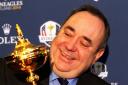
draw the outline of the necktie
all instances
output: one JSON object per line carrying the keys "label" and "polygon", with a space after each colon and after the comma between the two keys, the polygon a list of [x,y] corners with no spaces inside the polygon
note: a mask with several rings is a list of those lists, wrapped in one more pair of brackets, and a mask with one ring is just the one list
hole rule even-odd
{"label": "necktie", "polygon": [[58,80],[60,84],[61,85],[68,85],[68,81],[67,80],[62,78],[58,78]]}

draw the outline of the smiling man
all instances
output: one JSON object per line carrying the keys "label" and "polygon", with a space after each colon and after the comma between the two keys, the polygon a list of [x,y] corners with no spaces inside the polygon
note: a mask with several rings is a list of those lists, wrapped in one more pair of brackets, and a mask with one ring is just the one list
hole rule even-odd
{"label": "smiling man", "polygon": [[[89,5],[84,5],[78,9],[74,10],[71,14],[66,20],[62,26],[62,27],[56,37],[52,42],[50,50],[50,58],[44,66],[43,66],[34,72],[41,77],[39,79],[37,82],[37,85],[111,85],[106,82],[90,72],[89,69],[103,54],[108,40],[110,31],[108,22],[107,21],[105,17],[98,9],[93,6]],[[0,58],[0,85],[31,85],[26,80],[28,74],[25,72],[20,71],[14,63],[9,61],[13,58],[10,56],[4,58]],[[50,64],[49,62],[50,59]]]}
{"label": "smiling man", "polygon": [[[109,85],[104,81],[88,72],[89,67],[95,63],[103,54],[105,50],[105,48],[109,35],[109,31],[110,31],[108,22],[107,21],[104,15],[96,8],[92,6],[88,5],[84,5],[78,9],[74,10],[64,23],[60,31],[56,37],[53,41],[51,47],[50,53],[51,63],[52,69],[53,71],[50,76],[53,77],[51,76],[55,75],[64,79],[67,79],[68,81],[72,80],[76,82],[74,83],[70,83],[67,85]],[[50,84],[50,85],[54,85],[55,81],[51,81]]]}

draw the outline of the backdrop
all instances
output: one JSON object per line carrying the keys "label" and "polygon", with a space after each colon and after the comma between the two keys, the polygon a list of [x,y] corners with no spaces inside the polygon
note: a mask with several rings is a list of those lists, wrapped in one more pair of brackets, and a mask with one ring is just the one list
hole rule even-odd
{"label": "backdrop", "polygon": [[[0,0],[0,57],[2,58],[8,56],[14,50],[15,44],[17,40],[17,35],[15,27],[16,23],[21,27],[24,34],[24,37],[29,39],[30,42],[36,45],[43,43],[47,44],[49,47],[49,41],[51,41],[55,36],[65,18],[67,17],[71,10],[78,7],[83,4],[89,3],[94,5],[100,9],[105,15],[107,17],[110,24],[111,30],[111,37],[110,37],[108,45],[106,54],[104,55],[105,57],[98,62],[92,67],[92,71],[97,74],[97,75],[103,79],[107,80],[112,85],[128,85],[128,77],[127,79],[128,73],[127,74],[128,70],[127,66],[128,64],[128,56],[127,58],[128,50],[127,51],[128,44],[128,40],[127,35],[128,37],[128,9],[127,11],[128,5],[128,0],[32,0]],[[49,36],[45,36],[45,33],[46,29],[50,29],[47,32]],[[101,62],[105,61],[105,63]]]}

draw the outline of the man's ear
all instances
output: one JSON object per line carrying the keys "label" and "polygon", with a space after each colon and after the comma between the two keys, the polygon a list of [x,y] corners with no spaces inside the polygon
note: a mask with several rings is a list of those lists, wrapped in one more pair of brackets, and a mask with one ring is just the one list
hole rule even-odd
{"label": "man's ear", "polygon": [[103,48],[101,49],[98,50],[100,51],[97,51],[95,58],[93,62],[93,64],[102,56],[105,51],[105,49]]}

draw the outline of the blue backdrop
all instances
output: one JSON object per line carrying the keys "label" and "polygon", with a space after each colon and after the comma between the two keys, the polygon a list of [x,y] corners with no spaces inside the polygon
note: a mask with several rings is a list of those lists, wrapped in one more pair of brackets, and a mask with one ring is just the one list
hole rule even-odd
{"label": "blue backdrop", "polygon": [[83,4],[88,3],[93,4],[99,8],[105,15],[107,17],[110,24],[111,30],[111,36],[109,40],[108,48],[109,54],[107,60],[107,62],[103,65],[106,66],[107,75],[103,78],[113,85],[128,85],[128,77],[127,79],[128,71],[128,67],[127,69],[128,61],[128,56],[127,58],[128,52],[127,48],[128,46],[128,37],[127,39],[128,33],[128,9],[127,11],[128,5],[127,6],[128,2],[127,0],[62,0],[32,0],[0,0],[0,57],[4,57],[11,54],[10,53],[14,50],[15,43],[17,39],[17,34],[15,28],[16,23],[18,23],[22,29],[22,30],[24,34],[25,38],[27,38],[34,44],[41,44],[39,38],[41,26],[46,22],[49,21],[54,21],[59,24],[61,25],[64,20],[68,15],[72,9],[76,8]]}

